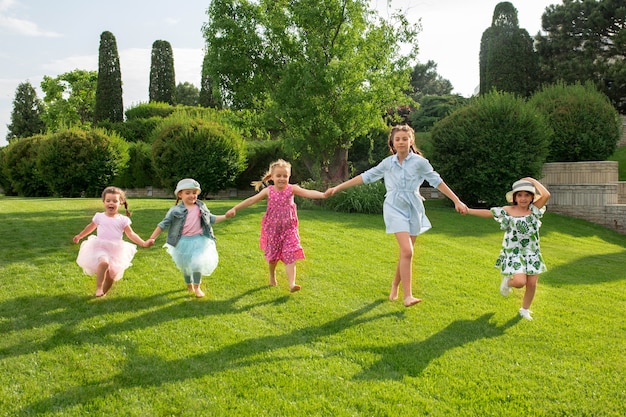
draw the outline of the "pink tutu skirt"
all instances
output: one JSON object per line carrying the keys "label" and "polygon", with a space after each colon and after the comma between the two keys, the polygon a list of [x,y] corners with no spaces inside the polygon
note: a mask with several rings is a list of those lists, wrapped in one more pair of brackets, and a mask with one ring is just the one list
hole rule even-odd
{"label": "pink tutu skirt", "polygon": [[98,264],[102,261],[108,261],[109,265],[109,275],[116,281],[122,278],[125,270],[133,264],[131,262],[137,250],[136,245],[130,243],[120,239],[115,241],[100,239],[95,235],[91,235],[87,240],[82,242],[77,258],[76,262],[83,270],[85,274],[90,275],[96,274]]}

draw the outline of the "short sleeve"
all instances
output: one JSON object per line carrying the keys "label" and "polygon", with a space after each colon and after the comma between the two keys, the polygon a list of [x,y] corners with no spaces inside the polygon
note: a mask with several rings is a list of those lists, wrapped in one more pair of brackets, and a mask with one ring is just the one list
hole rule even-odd
{"label": "short sleeve", "polygon": [[511,219],[510,215],[501,207],[492,207],[490,210],[494,218],[494,220],[500,223],[500,228],[504,230],[505,230],[509,227]]}
{"label": "short sleeve", "polygon": [[542,218],[546,211],[546,207],[538,208],[532,204],[530,205],[531,213],[538,218]]}

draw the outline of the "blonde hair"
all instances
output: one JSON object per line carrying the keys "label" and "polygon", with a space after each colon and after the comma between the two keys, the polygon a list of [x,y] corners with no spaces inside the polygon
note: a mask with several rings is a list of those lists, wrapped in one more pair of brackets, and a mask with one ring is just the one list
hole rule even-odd
{"label": "blonde hair", "polygon": [[291,174],[291,164],[283,159],[278,159],[270,164],[269,168],[263,176],[260,181],[253,181],[251,184],[255,189],[257,191],[266,186],[268,182],[271,178],[273,174],[274,169],[279,167],[286,169]]}
{"label": "blonde hair", "polygon": [[117,187],[111,186],[109,186],[104,189],[101,196],[102,197],[102,201],[104,201],[107,194],[112,194],[119,195],[121,203],[124,205],[125,209],[126,216],[130,217],[132,214],[128,209],[128,204],[126,198],[125,192],[121,189]]}
{"label": "blonde hair", "polygon": [[393,142],[395,134],[400,131],[409,133],[414,142],[411,145],[410,150],[419,155],[422,156],[422,152],[415,146],[415,134],[413,128],[410,126],[405,124],[403,125],[399,125],[393,126],[390,132],[388,139],[388,145],[391,152],[393,154],[397,153],[393,145]]}

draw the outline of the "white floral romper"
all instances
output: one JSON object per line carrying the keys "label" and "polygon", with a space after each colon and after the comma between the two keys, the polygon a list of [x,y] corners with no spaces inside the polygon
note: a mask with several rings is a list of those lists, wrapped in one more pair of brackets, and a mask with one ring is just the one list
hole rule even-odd
{"label": "white floral romper", "polygon": [[541,224],[541,218],[545,212],[545,207],[540,209],[531,204],[530,206],[531,214],[524,216],[512,216],[499,206],[490,209],[496,221],[500,223],[500,228],[505,231],[500,254],[496,262],[495,267],[499,269],[502,275],[507,276],[518,274],[536,275],[548,271],[540,250],[540,240],[539,231]]}

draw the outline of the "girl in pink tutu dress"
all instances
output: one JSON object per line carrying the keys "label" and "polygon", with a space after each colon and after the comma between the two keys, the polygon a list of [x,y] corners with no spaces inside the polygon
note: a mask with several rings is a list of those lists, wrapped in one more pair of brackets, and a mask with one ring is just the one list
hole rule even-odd
{"label": "girl in pink tutu dress", "polygon": [[285,265],[290,291],[295,292],[302,288],[296,284],[296,261],[305,258],[299,235],[297,211],[293,196],[297,195],[305,198],[318,199],[326,198],[323,192],[305,189],[297,185],[289,184],[291,172],[291,164],[280,159],[270,164],[269,169],[260,181],[253,183],[257,191],[270,180],[274,183],[257,194],[239,203],[226,213],[227,217],[235,216],[237,210],[250,206],[262,200],[267,199],[267,209],[262,219],[261,228],[260,246],[264,253],[269,266],[269,286],[277,286],[275,271],[278,261],[282,261]]}
{"label": "girl in pink tutu dress", "polygon": [[[129,267],[136,252],[136,246],[122,240],[122,234],[126,234],[129,239],[143,247],[150,246],[154,242],[147,242],[134,232],[131,226],[130,214],[124,192],[116,187],[106,187],[102,194],[105,211],[96,213],[91,222],[77,235],[72,239],[75,244],[97,229],[97,235],[93,235],[81,244],[76,263],[82,267],[85,274],[90,275],[96,275],[96,297],[102,297],[108,292],[114,282],[122,278],[125,270]],[[126,216],[119,214],[118,210],[122,204],[126,207]]]}

